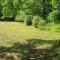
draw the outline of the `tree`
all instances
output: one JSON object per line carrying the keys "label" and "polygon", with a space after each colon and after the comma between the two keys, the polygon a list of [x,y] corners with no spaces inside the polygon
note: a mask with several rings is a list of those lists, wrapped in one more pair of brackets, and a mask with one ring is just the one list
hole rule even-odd
{"label": "tree", "polygon": [[2,5],[0,0],[0,19],[2,15]]}
{"label": "tree", "polygon": [[13,0],[2,0],[2,6],[3,10],[2,8],[3,18],[2,16],[3,20],[5,18],[12,18],[13,17],[14,9],[13,4]]}
{"label": "tree", "polygon": [[45,19],[52,10],[51,1],[51,0],[43,0],[43,15]]}
{"label": "tree", "polygon": [[52,0],[52,5],[53,9],[59,9],[60,11],[60,0]]}

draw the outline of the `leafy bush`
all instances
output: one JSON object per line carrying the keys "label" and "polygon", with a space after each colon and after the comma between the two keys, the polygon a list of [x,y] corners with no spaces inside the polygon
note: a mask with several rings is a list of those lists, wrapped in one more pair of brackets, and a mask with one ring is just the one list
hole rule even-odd
{"label": "leafy bush", "polygon": [[51,12],[48,17],[48,21],[51,22],[59,22],[60,18],[60,14],[59,10],[55,10]]}
{"label": "leafy bush", "polygon": [[39,20],[37,25],[39,29],[43,30],[47,28],[46,27],[45,24],[46,26],[45,21],[46,20],[42,19],[40,20]]}
{"label": "leafy bush", "polygon": [[33,18],[32,22],[33,26],[35,26],[37,29],[38,19],[39,21],[39,16],[33,16]]}
{"label": "leafy bush", "polygon": [[17,12],[17,14],[15,20],[19,22],[24,22],[24,21],[26,18],[27,17],[25,12],[24,11],[21,11]]}
{"label": "leafy bush", "polygon": [[51,0],[53,10],[54,9],[59,9],[60,11],[60,0]]}
{"label": "leafy bush", "polygon": [[56,32],[60,32],[60,24],[56,25],[56,24],[51,27],[51,31]]}
{"label": "leafy bush", "polygon": [[35,26],[35,27],[40,29],[44,29],[46,21],[45,23],[45,21],[42,17],[38,16],[33,16],[33,26]]}
{"label": "leafy bush", "polygon": [[27,18],[25,20],[25,24],[28,25],[32,25],[32,16],[27,16]]}

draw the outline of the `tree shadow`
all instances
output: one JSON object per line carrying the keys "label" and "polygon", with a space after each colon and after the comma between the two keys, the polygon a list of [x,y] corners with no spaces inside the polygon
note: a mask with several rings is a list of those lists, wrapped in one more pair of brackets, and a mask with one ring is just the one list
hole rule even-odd
{"label": "tree shadow", "polygon": [[[59,60],[59,58],[58,58],[60,55],[59,53],[57,53],[59,46],[59,41],[57,40],[49,40],[35,39],[27,39],[27,43],[22,44],[20,43],[14,43],[12,47],[5,47],[1,46],[0,49],[0,57],[3,58],[4,56],[5,60],[9,59],[7,60],[14,60],[12,59],[17,60]],[[16,58],[15,59],[15,57],[16,57]]]}

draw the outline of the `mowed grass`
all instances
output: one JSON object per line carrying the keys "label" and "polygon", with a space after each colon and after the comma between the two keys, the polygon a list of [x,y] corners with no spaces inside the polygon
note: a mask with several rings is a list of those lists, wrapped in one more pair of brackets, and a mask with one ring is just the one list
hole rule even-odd
{"label": "mowed grass", "polygon": [[23,44],[28,42],[26,41],[29,39],[37,39],[50,40],[59,40],[60,38],[60,33],[52,32],[46,31],[42,31],[38,29],[33,27],[34,26],[27,26],[23,23],[17,22],[0,22],[0,46],[10,47],[14,44],[12,43],[17,43],[15,42]]}

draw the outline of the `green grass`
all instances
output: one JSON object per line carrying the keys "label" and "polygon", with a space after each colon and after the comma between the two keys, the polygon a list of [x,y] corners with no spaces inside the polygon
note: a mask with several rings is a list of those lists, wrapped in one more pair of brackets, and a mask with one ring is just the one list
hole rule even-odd
{"label": "green grass", "polygon": [[60,39],[60,33],[53,32],[47,31],[41,31],[37,29],[32,26],[25,26],[25,24],[18,22],[0,22],[0,46],[2,46],[9,47],[13,45],[13,43],[19,42],[20,43],[26,43],[26,40],[31,39],[38,39],[51,40],[56,40]]}

